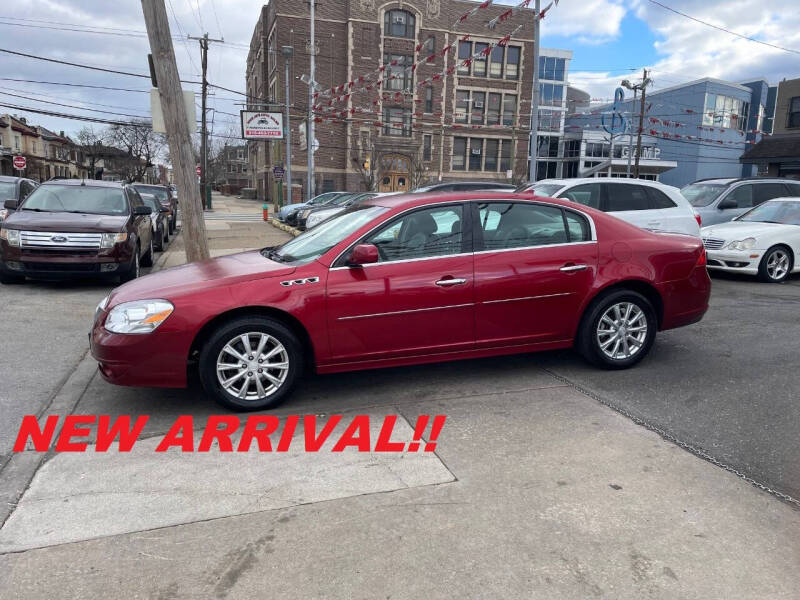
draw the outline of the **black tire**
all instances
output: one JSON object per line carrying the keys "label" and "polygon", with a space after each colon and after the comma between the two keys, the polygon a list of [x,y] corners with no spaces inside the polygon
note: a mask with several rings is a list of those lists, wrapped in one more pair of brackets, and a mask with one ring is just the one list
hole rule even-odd
{"label": "black tire", "polygon": [[141,265],[147,267],[152,267],[154,263],[154,244],[153,239],[151,234],[151,238],[149,242],[149,246],[147,252],[142,256],[141,261]]}
{"label": "black tire", "polygon": [[[794,258],[792,251],[787,247],[782,245],[777,245],[767,250],[759,263],[758,277],[762,282],[771,283],[779,283],[785,280],[791,272],[793,268]],[[771,261],[777,259],[779,255],[782,255],[788,263],[785,267],[785,272],[776,277],[773,275],[775,267],[770,264]]]}
{"label": "black tire", "polygon": [[[654,342],[658,323],[655,311],[649,300],[639,293],[629,290],[616,290],[602,296],[592,302],[585,312],[581,322],[576,340],[576,348],[586,360],[597,366],[608,369],[623,369],[631,367],[643,359],[649,352]],[[616,340],[619,336],[620,330],[610,333],[618,325],[605,324],[604,333],[599,333],[600,323],[607,311],[613,311],[615,306],[623,306],[630,305],[636,306],[641,313],[641,318],[636,321],[637,325],[633,335],[629,337],[627,329],[623,331],[625,343],[630,349],[632,337],[643,338],[638,340],[639,348],[632,355],[625,357],[625,349],[622,345],[617,352],[609,345],[612,354],[620,353],[620,357],[613,357],[606,353],[601,346],[600,335],[612,338],[611,344],[617,344]],[[646,329],[639,330],[643,320],[646,324]]]}
{"label": "black tire", "polygon": [[170,239],[170,232],[169,223],[167,222],[164,232],[164,243],[165,245],[169,243]]}
{"label": "black tire", "polygon": [[16,275],[0,272],[0,284],[9,285],[24,283],[25,277],[20,275]]}
{"label": "black tire", "polygon": [[[219,403],[228,408],[237,411],[250,411],[274,408],[289,395],[295,386],[297,378],[302,371],[304,358],[301,344],[293,332],[281,322],[269,318],[253,316],[235,319],[219,326],[202,347],[199,360],[199,376],[205,391]],[[284,372],[265,368],[274,377],[284,377],[281,383],[265,396],[261,396],[256,388],[256,375],[253,371],[258,367],[257,363],[248,364],[250,359],[254,361],[260,359],[255,354],[243,355],[249,361],[243,364],[253,370],[247,371],[244,375],[247,382],[246,395],[251,389],[256,397],[240,398],[225,389],[218,377],[217,364],[224,347],[232,342],[233,349],[241,353],[245,346],[239,342],[239,337],[246,334],[265,334],[283,346],[283,352],[276,355],[281,359],[284,355],[289,365]],[[230,378],[244,370],[233,364],[235,368],[223,373],[222,377]],[[235,391],[238,384],[240,391],[245,384],[239,384],[240,379],[230,387]],[[228,363],[235,356],[226,354],[223,362]],[[278,347],[270,343],[269,348],[274,350]],[[257,338],[250,336],[249,341],[256,342]]]}
{"label": "black tire", "polygon": [[164,233],[161,227],[155,231],[156,242],[154,244],[154,249],[159,252],[162,252],[164,249]]}
{"label": "black tire", "polygon": [[177,227],[177,215],[175,212],[169,221],[169,233],[173,236],[175,232]]}
{"label": "black tire", "polygon": [[126,271],[122,273],[119,277],[120,283],[124,283],[131,281],[135,279],[139,276],[140,272],[139,249],[138,244],[135,249],[133,258],[130,265]]}

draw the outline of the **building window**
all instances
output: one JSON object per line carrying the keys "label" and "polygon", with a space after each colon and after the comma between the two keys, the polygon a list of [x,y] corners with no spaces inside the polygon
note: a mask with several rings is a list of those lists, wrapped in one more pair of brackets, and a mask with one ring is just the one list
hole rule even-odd
{"label": "building window", "polygon": [[563,113],[559,111],[544,110],[540,110],[538,114],[538,131],[560,131],[561,125],[561,117]]}
{"label": "building window", "polygon": [[562,177],[567,178],[576,178],[578,175],[578,161],[567,161],[563,163],[563,170]]}
{"label": "building window", "polygon": [[459,75],[470,75],[470,65],[463,65],[461,64],[463,60],[470,58],[472,51],[472,43],[467,41],[460,41],[458,45],[458,52],[459,66],[457,71]]}
{"label": "building window", "polygon": [[563,103],[563,85],[548,83],[540,83],[540,104],[550,106],[561,106]]}
{"label": "building window", "polygon": [[467,90],[457,90],[456,95],[456,108],[454,118],[454,123],[467,123],[468,119],[470,99],[470,92]]}
{"label": "building window", "polygon": [[434,35],[429,35],[422,50],[423,54],[427,55],[426,63],[431,63],[435,62],[436,48],[436,39]]}
{"label": "building window", "polygon": [[787,121],[787,128],[795,128],[800,127],[800,97],[794,97],[790,99],[789,108],[789,113]]}
{"label": "building window", "polygon": [[423,135],[423,161],[430,161],[432,157],[432,135]]}
{"label": "building window", "polygon": [[744,131],[747,127],[747,122],[749,107],[749,103],[735,98],[718,94],[712,94],[706,93],[703,117],[703,125],[725,128],[734,128]]}
{"label": "building window", "polygon": [[392,10],[386,12],[384,16],[384,35],[392,37],[396,37],[412,39],[415,38],[415,16],[407,11],[401,10]]}
{"label": "building window", "polygon": [[546,56],[540,56],[539,61],[539,78],[541,79],[557,81],[564,81],[565,77],[565,60],[566,59]]}
{"label": "building window", "polygon": [[495,139],[487,139],[486,141],[484,170],[489,171],[496,172],[498,165],[498,157],[500,140]]}
{"label": "building window", "polygon": [[471,124],[484,124],[485,102],[486,94],[483,92],[472,92],[472,107]]}
{"label": "building window", "polygon": [[397,108],[383,108],[384,135],[410,137],[411,135],[411,113],[409,109]]}
{"label": "building window", "polygon": [[484,52],[488,48],[488,43],[475,42],[475,54],[481,53],[479,57],[474,59],[473,64],[473,75],[477,77],[486,77],[487,73],[487,58]]}
{"label": "building window", "polygon": [[514,124],[514,120],[516,112],[517,96],[512,94],[505,94],[503,100],[503,111],[502,124],[510,126]]}
{"label": "building window", "polygon": [[433,112],[433,90],[431,86],[427,86],[425,89],[425,107],[424,112],[429,114]]}
{"label": "building window", "polygon": [[409,55],[384,54],[384,64],[385,68],[384,77],[384,88],[388,90],[399,91],[410,91],[413,85],[413,75],[411,70],[406,68],[413,65],[413,57]]}
{"label": "building window", "polygon": [[520,47],[516,46],[507,46],[506,65],[506,78],[508,79],[517,80],[519,77]]}
{"label": "building window", "polygon": [[462,171],[466,169],[466,160],[467,138],[461,137],[454,137],[453,142],[452,170],[460,170]]}
{"label": "building window", "polygon": [[482,152],[483,140],[479,138],[470,138],[469,168],[470,171],[482,171],[482,159],[483,155]]}
{"label": "building window", "polygon": [[542,158],[550,157],[551,158],[558,158],[558,152],[559,138],[556,136],[538,136],[537,141],[537,157]]}
{"label": "building window", "polygon": [[500,172],[506,172],[512,170],[512,163],[511,159],[512,153],[512,142],[509,140],[501,140],[500,167]]}
{"label": "building window", "polygon": [[586,150],[585,157],[604,158],[608,158],[610,151],[610,145],[605,143],[599,142],[586,142]]}
{"label": "building window", "polygon": [[493,48],[490,54],[490,78],[503,78],[503,69],[504,53],[505,47],[497,45]]}
{"label": "building window", "polygon": [[581,140],[567,140],[564,145],[564,158],[575,158],[580,156]]}
{"label": "building window", "polygon": [[500,124],[500,117],[502,94],[498,93],[488,93],[487,120],[487,125],[496,125]]}

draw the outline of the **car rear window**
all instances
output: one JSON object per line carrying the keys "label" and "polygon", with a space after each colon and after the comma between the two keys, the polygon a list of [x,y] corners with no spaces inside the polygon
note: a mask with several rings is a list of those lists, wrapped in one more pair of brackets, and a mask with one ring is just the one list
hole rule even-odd
{"label": "car rear window", "polygon": [[646,187],[633,184],[625,184],[615,185],[605,184],[607,187],[607,203],[606,212],[612,212],[633,211],[650,209],[650,201]]}
{"label": "car rear window", "polygon": [[125,215],[129,213],[129,208],[121,187],[97,187],[82,185],[61,185],[53,184],[39,186],[25,201],[22,206],[23,211],[33,210],[45,212],[64,212],[90,214]]}
{"label": "car rear window", "polygon": [[154,196],[161,202],[166,202],[170,199],[166,188],[161,187],[157,186],[140,186],[136,185],[132,187],[134,187],[138,192],[143,193],[149,194]]}
{"label": "car rear window", "polygon": [[675,208],[677,205],[662,191],[652,187],[644,186],[650,199],[650,208],[655,209],[662,209]]}

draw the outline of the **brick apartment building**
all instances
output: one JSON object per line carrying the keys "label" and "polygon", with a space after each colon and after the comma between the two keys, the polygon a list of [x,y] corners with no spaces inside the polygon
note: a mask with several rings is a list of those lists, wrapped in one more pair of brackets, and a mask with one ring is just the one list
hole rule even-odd
{"label": "brick apartment building", "polygon": [[[455,27],[458,18],[479,5],[475,2],[430,0],[317,0],[315,20],[316,79],[324,91],[387,65],[385,73],[398,75],[380,90],[356,91],[346,100],[332,105],[338,110],[372,110],[349,115],[346,122],[319,121],[315,126],[319,148],[315,155],[315,193],[332,190],[361,190],[372,187],[381,191],[403,191],[428,181],[464,179],[521,179],[526,175],[532,81],[533,11],[524,8],[490,30],[485,24],[511,7],[491,4]],[[263,110],[256,102],[285,102],[285,59],[281,52],[282,46],[293,46],[293,56],[290,60],[292,149],[292,180],[306,191],[306,154],[302,131],[308,108],[308,88],[299,78],[310,71],[309,3],[297,0],[271,0],[262,10],[253,34],[247,65],[246,84],[252,109]],[[259,197],[275,198],[277,189],[271,171],[273,166],[285,164],[285,142],[249,142],[250,185],[257,188]],[[521,26],[505,47],[494,48],[487,56],[434,81],[431,86],[417,84],[480,51]],[[404,68],[432,54],[437,56],[408,73]],[[443,54],[442,49],[455,41],[458,46]],[[460,41],[465,34],[470,34],[469,41]],[[325,104],[328,98],[320,98],[317,104]]]}

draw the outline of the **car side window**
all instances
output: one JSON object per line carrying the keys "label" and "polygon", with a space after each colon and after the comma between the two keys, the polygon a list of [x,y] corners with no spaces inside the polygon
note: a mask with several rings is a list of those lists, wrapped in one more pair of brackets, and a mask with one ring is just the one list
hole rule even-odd
{"label": "car side window", "polygon": [[458,254],[462,248],[462,205],[453,205],[418,210],[407,214],[393,221],[365,239],[364,243],[374,244],[379,249],[379,262],[386,262]]}
{"label": "car side window", "polygon": [[569,239],[561,208],[536,204],[496,202],[479,205],[479,210],[485,250],[498,250],[531,247],[567,243]]}
{"label": "car side window", "polygon": [[726,198],[736,200],[736,208],[749,208],[753,206],[753,185],[742,185],[733,190]]}
{"label": "car side window", "polygon": [[601,206],[602,189],[600,183],[591,183],[576,186],[564,192],[558,194],[558,196],[586,206],[600,210]]}
{"label": "car side window", "polygon": [[128,195],[132,209],[140,206],[144,206],[144,203],[138,193],[135,189],[128,189]]}
{"label": "car side window", "polygon": [[564,215],[567,225],[567,230],[570,243],[571,242],[589,241],[592,239],[591,230],[588,220],[583,216],[569,210],[565,210]]}
{"label": "car side window", "polygon": [[782,184],[778,183],[762,183],[755,186],[753,205],[758,205],[768,200],[784,196],[786,193]]}
{"label": "car side window", "polygon": [[646,210],[651,208],[650,201],[647,193],[647,189],[643,186],[625,183],[616,185],[610,184],[605,184],[607,192],[607,203],[606,212],[612,212]]}
{"label": "car side window", "polygon": [[26,198],[35,189],[35,185],[33,183],[26,180],[22,180],[20,184],[20,202]]}
{"label": "car side window", "polygon": [[650,199],[650,208],[655,209],[662,209],[675,208],[677,205],[662,191],[652,187],[643,186]]}
{"label": "car side window", "polygon": [[788,197],[800,197],[800,183],[787,183],[786,186],[788,189]]}

